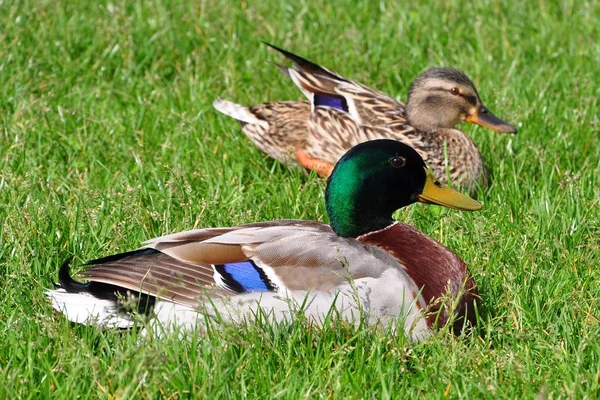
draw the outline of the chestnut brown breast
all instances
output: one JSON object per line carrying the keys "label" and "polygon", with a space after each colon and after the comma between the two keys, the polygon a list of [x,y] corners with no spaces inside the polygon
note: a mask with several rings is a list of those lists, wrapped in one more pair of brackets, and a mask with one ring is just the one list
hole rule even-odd
{"label": "chestnut brown breast", "polygon": [[448,309],[449,304],[442,304],[441,299],[450,295],[453,302],[460,295],[455,311],[457,317],[453,325],[454,334],[460,334],[464,324],[464,317],[473,327],[475,323],[474,306],[479,295],[475,282],[462,259],[446,247],[408,225],[398,222],[382,230],[363,235],[357,239],[363,242],[380,248],[394,256],[421,290],[421,294],[429,308],[428,324],[432,328],[436,321],[439,328],[445,325],[449,320]]}

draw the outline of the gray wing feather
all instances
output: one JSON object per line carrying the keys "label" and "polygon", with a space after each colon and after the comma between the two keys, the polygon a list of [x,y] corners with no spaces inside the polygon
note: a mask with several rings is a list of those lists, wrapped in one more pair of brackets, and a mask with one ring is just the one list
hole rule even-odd
{"label": "gray wing feather", "polygon": [[233,293],[216,287],[212,264],[244,261],[250,259],[263,269],[268,278],[281,290],[329,290],[352,279],[368,277],[378,278],[386,269],[395,268],[403,271],[401,266],[391,255],[380,249],[351,238],[342,238],[336,235],[328,225],[310,221],[297,221],[292,220],[256,224],[230,228],[199,229],[166,236],[148,241],[148,247],[158,250],[154,255],[132,256],[99,264],[82,273],[84,279],[113,284],[133,290],[141,291],[187,305],[195,305],[207,290],[220,295]]}

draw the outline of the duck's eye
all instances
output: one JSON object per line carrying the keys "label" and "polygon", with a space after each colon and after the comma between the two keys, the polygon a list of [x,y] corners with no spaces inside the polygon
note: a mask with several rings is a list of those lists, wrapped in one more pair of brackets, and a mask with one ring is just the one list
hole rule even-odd
{"label": "duck's eye", "polygon": [[459,89],[456,87],[454,87],[450,90],[451,94],[456,95],[460,94],[459,93]]}
{"label": "duck's eye", "polygon": [[399,168],[403,167],[406,163],[406,159],[404,157],[398,156],[393,156],[389,161],[390,165],[395,168]]}

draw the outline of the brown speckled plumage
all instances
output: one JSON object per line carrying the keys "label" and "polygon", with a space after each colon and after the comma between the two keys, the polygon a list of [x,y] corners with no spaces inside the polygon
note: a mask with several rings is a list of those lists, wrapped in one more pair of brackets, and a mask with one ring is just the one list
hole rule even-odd
{"label": "brown speckled plumage", "polygon": [[[478,183],[484,186],[488,184],[488,176],[481,154],[471,139],[460,130],[455,128],[456,124],[466,121],[477,123],[500,132],[513,133],[517,130],[491,114],[483,105],[471,80],[460,71],[449,68],[435,68],[426,71],[417,78],[411,86],[407,104],[402,103],[384,93],[347,79],[340,75],[283,50],[275,48],[293,62],[293,68],[280,67],[306,95],[309,101],[272,102],[246,107],[221,99],[216,100],[214,105],[217,110],[240,121],[244,133],[263,151],[275,159],[288,165],[300,165],[317,170],[301,161],[298,155],[299,150],[311,158],[332,166],[350,147],[368,140],[383,138],[399,140],[415,148],[443,183],[451,182],[464,188],[474,190]],[[319,96],[331,101],[339,102],[340,108],[316,103]],[[316,170],[322,175],[327,176],[331,170],[326,168],[325,172]]]}

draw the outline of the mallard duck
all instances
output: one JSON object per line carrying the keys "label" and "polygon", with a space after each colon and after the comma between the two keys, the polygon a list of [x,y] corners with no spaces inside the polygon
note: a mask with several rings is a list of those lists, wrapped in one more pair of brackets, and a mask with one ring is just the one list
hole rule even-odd
{"label": "mallard duck", "polygon": [[461,210],[478,210],[482,205],[469,197],[440,184],[415,150],[400,142],[389,140],[374,140],[357,145],[341,158],[329,178],[326,190],[326,209],[330,219],[330,225],[315,221],[285,220],[257,223],[235,227],[198,229],[151,239],[140,249],[91,261],[85,265],[92,266],[80,274],[88,283],[77,282],[70,276],[68,260],[60,269],[57,289],[47,291],[54,307],[75,322],[125,328],[131,327],[137,321],[126,311],[155,315],[154,321],[165,329],[175,325],[190,329],[217,315],[225,322],[247,321],[257,315],[259,308],[274,321],[283,321],[299,310],[317,324],[334,308],[344,320],[355,321],[362,314],[368,322],[386,324],[401,321],[400,327],[413,339],[423,339],[452,318],[457,335],[466,323],[474,321],[474,303],[478,295],[476,286],[463,261],[450,250],[409,225],[392,220],[392,212],[415,202],[437,204]]}
{"label": "mallard duck", "polygon": [[477,183],[487,185],[487,174],[481,154],[471,139],[455,126],[460,123],[467,121],[504,133],[516,133],[517,129],[493,115],[483,104],[473,83],[464,73],[452,68],[432,68],[423,73],[411,84],[406,105],[381,92],[349,79],[273,45],[268,45],[281,53],[293,62],[293,68],[279,67],[301,90],[310,101],[271,102],[247,107],[220,99],[215,100],[214,107],[219,111],[238,120],[242,125],[243,132],[263,151],[280,162],[290,165],[299,164],[325,177],[329,176],[336,161],[352,146],[365,141],[380,138],[388,138],[401,141],[415,148],[443,183],[451,182],[466,189],[474,189]]}

